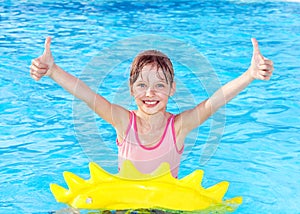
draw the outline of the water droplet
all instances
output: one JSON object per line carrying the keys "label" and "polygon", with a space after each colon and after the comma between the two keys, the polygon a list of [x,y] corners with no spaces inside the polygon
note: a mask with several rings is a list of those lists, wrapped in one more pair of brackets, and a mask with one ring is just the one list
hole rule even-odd
{"label": "water droplet", "polygon": [[91,204],[92,202],[92,198],[90,197],[89,196],[86,200],[87,205],[88,204]]}

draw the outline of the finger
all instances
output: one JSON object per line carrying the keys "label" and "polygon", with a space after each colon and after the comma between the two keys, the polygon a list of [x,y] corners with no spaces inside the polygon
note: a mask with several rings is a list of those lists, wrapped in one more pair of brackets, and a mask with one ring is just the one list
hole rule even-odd
{"label": "finger", "polygon": [[35,58],[37,59],[33,59],[31,62],[31,65],[33,65],[37,67],[39,67],[40,63],[40,62],[39,58]]}
{"label": "finger", "polygon": [[39,70],[38,69],[34,64],[31,64],[30,67],[30,72],[35,71]]}
{"label": "finger", "polygon": [[41,79],[41,76],[35,73],[36,72],[31,72],[30,74],[33,79],[37,81]]}
{"label": "finger", "polygon": [[45,75],[46,75],[46,74],[48,70],[49,69],[39,69],[36,71],[38,74]]}
{"label": "finger", "polygon": [[270,80],[271,76],[263,76],[263,79],[261,80],[266,80],[266,81]]}
{"label": "finger", "polygon": [[48,37],[45,39],[44,50],[43,54],[41,58],[43,60],[45,60],[45,58],[51,55],[50,44],[51,46],[51,37]]}
{"label": "finger", "polygon": [[37,81],[40,79],[36,78],[33,74],[30,74],[33,79]]}
{"label": "finger", "polygon": [[273,66],[272,65],[264,64],[260,64],[258,67],[260,70],[269,71],[273,70]]}
{"label": "finger", "polygon": [[262,71],[261,70],[260,75],[265,77],[273,75],[272,74],[272,72],[268,71]]}
{"label": "finger", "polygon": [[32,60],[31,66],[33,66],[37,68],[38,69],[44,69],[42,68],[47,69],[48,67],[48,65],[41,62],[40,62],[39,58]]}
{"label": "finger", "polygon": [[30,74],[34,75],[40,78],[46,75],[47,71],[46,69],[38,70],[31,69],[30,72]]}
{"label": "finger", "polygon": [[264,59],[260,52],[258,43],[256,39],[254,38],[251,39],[251,40],[253,48],[253,56],[255,56],[259,57],[260,60],[263,60]]}
{"label": "finger", "polygon": [[46,54],[50,53],[51,38],[52,37],[47,37],[45,41],[45,46],[44,53]]}
{"label": "finger", "polygon": [[270,80],[271,76],[263,75],[260,74],[258,77],[258,79],[263,80]]}
{"label": "finger", "polygon": [[255,38],[251,38],[251,40],[253,47],[253,54],[256,53],[260,53],[260,52],[257,40]]}
{"label": "finger", "polygon": [[268,79],[268,81],[271,77],[273,73],[271,72],[273,71],[261,71],[259,74],[260,78],[261,76],[261,79],[265,80]]}
{"label": "finger", "polygon": [[31,74],[33,72],[35,72],[39,74],[45,75],[47,73],[48,69],[48,67],[44,68],[40,68],[35,66],[36,65],[32,65],[30,66],[30,70]]}
{"label": "finger", "polygon": [[266,58],[264,58],[264,64],[270,65],[273,66],[273,61]]}
{"label": "finger", "polygon": [[260,61],[260,65],[263,65],[264,64],[273,66],[273,61],[268,59],[264,57],[263,56],[263,60]]}

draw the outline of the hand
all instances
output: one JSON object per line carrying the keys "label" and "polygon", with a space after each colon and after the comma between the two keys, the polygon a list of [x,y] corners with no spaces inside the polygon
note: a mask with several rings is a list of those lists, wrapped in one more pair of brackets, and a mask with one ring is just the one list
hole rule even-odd
{"label": "hand", "polygon": [[45,48],[43,54],[39,57],[33,60],[32,61],[30,68],[30,73],[31,77],[37,81],[41,79],[42,77],[46,75],[49,76],[51,75],[53,71],[52,70],[54,64],[54,60],[50,49],[51,39],[51,37],[47,37],[45,41]]}
{"label": "hand", "polygon": [[252,55],[251,65],[249,69],[250,74],[253,79],[268,80],[271,78],[274,69],[273,64],[274,63],[270,60],[266,58],[261,54],[259,49],[257,40],[254,38],[252,38],[251,41],[252,41],[253,49],[253,57]]}

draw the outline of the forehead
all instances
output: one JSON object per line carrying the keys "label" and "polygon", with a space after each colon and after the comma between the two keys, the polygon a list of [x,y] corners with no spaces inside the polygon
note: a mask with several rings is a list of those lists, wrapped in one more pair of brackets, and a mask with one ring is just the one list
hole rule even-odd
{"label": "forehead", "polygon": [[166,80],[163,70],[158,66],[154,64],[148,64],[144,66],[139,74],[137,79],[140,80],[153,79],[162,80]]}

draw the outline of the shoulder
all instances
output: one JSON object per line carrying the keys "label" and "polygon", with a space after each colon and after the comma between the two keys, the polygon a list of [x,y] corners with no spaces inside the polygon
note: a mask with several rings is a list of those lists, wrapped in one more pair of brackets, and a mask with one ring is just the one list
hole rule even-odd
{"label": "shoulder", "polygon": [[127,129],[133,114],[132,112],[120,106],[114,106],[112,109],[113,112],[111,114],[113,123],[111,123],[113,127],[114,127],[116,131],[118,136],[122,137],[126,131]]}

